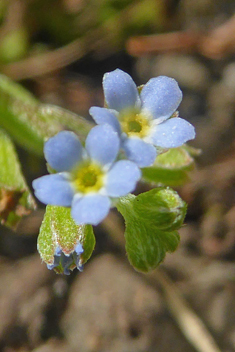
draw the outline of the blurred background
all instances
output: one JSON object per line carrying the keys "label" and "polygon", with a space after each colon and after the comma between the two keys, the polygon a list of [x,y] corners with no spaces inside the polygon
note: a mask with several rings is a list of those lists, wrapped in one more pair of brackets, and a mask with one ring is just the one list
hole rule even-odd
{"label": "blurred background", "polygon": [[[177,189],[182,198],[188,203],[188,212],[184,227],[180,230],[181,244],[176,252],[167,256],[160,269],[149,275],[138,274],[129,264],[124,252],[123,224],[116,212],[112,211],[107,219],[95,229],[97,242],[94,254],[85,266],[83,274],[75,271],[69,276],[61,276],[49,271],[41,261],[36,249],[37,237],[44,210],[41,206],[25,220],[16,233],[1,225],[0,249],[0,350],[6,352],[54,352],[195,352],[235,352],[235,102],[235,0],[5,0],[0,0],[0,72],[30,90],[41,102],[57,105],[90,119],[88,111],[92,105],[103,106],[102,77],[105,72],[119,68],[129,73],[138,85],[146,83],[151,77],[162,75],[174,77],[182,89],[184,97],[179,109],[180,116],[196,126],[197,137],[190,145],[201,150],[196,159],[196,166],[191,175],[191,180]],[[18,145],[17,149],[29,186],[34,178],[47,172],[43,158],[33,156]]]}

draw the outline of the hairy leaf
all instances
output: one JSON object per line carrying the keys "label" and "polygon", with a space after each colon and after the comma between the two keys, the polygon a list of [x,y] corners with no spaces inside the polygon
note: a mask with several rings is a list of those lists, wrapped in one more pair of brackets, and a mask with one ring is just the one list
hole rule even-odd
{"label": "hairy leaf", "polygon": [[27,215],[36,207],[34,200],[28,188],[21,170],[20,164],[14,147],[10,139],[4,131],[0,130],[0,216],[1,222],[13,228],[14,228],[22,216]]}
{"label": "hairy leaf", "polygon": [[177,231],[183,223],[186,212],[186,204],[181,199],[176,192],[168,188],[158,188],[137,196],[131,195],[121,198],[117,204],[117,208],[124,217],[126,226],[125,234],[127,254],[130,262],[134,268],[140,271],[147,272],[157,267],[164,258],[167,251],[171,252],[175,250],[179,242],[179,235]]}
{"label": "hairy leaf", "polygon": [[62,130],[72,130],[78,134],[82,142],[92,126],[93,125],[81,117],[64,109],[56,106],[44,104],[39,104],[38,102],[28,91],[18,84],[13,82],[5,76],[0,75],[0,124],[9,134],[14,140],[24,148],[39,155],[43,155],[43,147],[45,140]]}

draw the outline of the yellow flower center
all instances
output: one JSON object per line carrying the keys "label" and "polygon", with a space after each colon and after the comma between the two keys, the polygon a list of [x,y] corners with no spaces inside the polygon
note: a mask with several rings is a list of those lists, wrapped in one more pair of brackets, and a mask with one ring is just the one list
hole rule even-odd
{"label": "yellow flower center", "polygon": [[82,165],[81,165],[76,169],[75,170],[73,174],[73,182],[75,189],[79,192],[83,193],[96,192],[101,189],[104,184],[104,173],[99,165],[96,164],[91,162],[87,162]]}
{"label": "yellow flower center", "polygon": [[135,113],[134,111],[129,111],[122,114],[121,113],[120,120],[121,124],[123,132],[124,132],[129,136],[135,136],[141,138],[142,138],[148,135],[150,127],[149,119],[145,116],[142,114]]}

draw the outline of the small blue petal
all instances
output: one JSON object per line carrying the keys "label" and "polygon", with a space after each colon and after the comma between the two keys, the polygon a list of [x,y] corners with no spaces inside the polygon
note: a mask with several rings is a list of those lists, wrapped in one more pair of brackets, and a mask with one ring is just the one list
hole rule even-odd
{"label": "small blue petal", "polygon": [[159,119],[159,123],[167,119],[175,112],[179,105],[182,99],[182,93],[179,87],[177,82],[172,78],[164,76],[160,76],[155,78],[150,79],[147,83],[143,88],[141,92],[141,96],[142,106],[143,112],[150,113],[154,119]]}
{"label": "small blue petal", "polygon": [[61,131],[53,137],[46,142],[44,146],[44,151],[45,157],[50,166],[55,170],[59,172],[64,171],[68,171],[72,169],[74,165],[80,161],[82,156],[82,147],[80,142],[77,136],[73,132],[67,131]]}
{"label": "small blue petal", "polygon": [[33,181],[32,185],[35,191],[35,195],[42,203],[46,204],[62,206],[71,206],[72,200],[74,195],[74,191],[72,187],[68,181],[64,178],[63,174],[52,174],[50,175],[43,176]]}
{"label": "small blue petal", "polygon": [[73,257],[72,255],[66,256],[63,254],[62,253],[61,260],[61,264],[64,270],[64,274],[66,275],[70,275],[70,271],[69,269],[71,265],[73,262]]}
{"label": "small blue petal", "polygon": [[54,270],[52,269],[56,266],[53,264],[47,264],[47,268],[50,270]]}
{"label": "small blue petal", "polygon": [[47,264],[47,268],[50,270],[54,269],[56,267],[60,264],[60,258],[61,260],[60,256],[55,255],[54,258],[54,263],[52,264]]}
{"label": "small blue petal", "polygon": [[195,129],[190,123],[183,119],[179,118],[172,118],[154,127],[154,131],[152,135],[152,141],[154,145],[164,148],[173,148],[178,147],[182,145],[188,141],[195,138]]}
{"label": "small blue petal", "polygon": [[126,154],[127,158],[135,163],[140,167],[144,167],[151,166],[154,162],[157,154],[154,146],[150,144],[145,142],[141,139],[140,138],[130,137],[125,140],[122,146]]}
{"label": "small blue petal", "polygon": [[115,111],[110,109],[103,108],[97,107],[91,107],[89,111],[90,114],[93,118],[97,124],[104,124],[106,123],[110,125],[114,130],[116,132],[120,135],[121,133],[121,129],[120,124],[115,114]]}
{"label": "small blue petal", "polygon": [[120,142],[117,132],[115,132],[111,126],[107,124],[99,125],[92,128],[87,137],[86,142],[86,149],[90,157],[94,160],[98,162],[103,165],[110,164],[116,159],[119,150]]}
{"label": "small blue petal", "polygon": [[76,245],[74,250],[79,257],[81,253],[82,254],[84,251],[82,244],[79,242],[78,241],[77,245]]}
{"label": "small blue petal", "polygon": [[103,80],[103,85],[105,100],[108,106],[108,108],[116,110],[120,112],[124,109],[132,107],[140,108],[140,100],[137,88],[133,80],[130,75],[119,69],[113,71],[105,74]]}
{"label": "small blue petal", "polygon": [[57,246],[54,253],[55,256],[60,256],[62,252],[62,249],[58,246]]}
{"label": "small blue petal", "polygon": [[107,193],[110,197],[120,197],[126,195],[134,190],[136,186],[137,181],[141,178],[141,172],[137,165],[131,161],[125,160],[121,160],[116,162],[107,175],[107,183],[106,187]]}
{"label": "small blue petal", "polygon": [[75,221],[78,225],[85,224],[97,225],[107,216],[111,205],[111,201],[108,197],[97,194],[93,195],[88,195],[78,199],[75,197],[72,205],[72,209],[71,214]]}

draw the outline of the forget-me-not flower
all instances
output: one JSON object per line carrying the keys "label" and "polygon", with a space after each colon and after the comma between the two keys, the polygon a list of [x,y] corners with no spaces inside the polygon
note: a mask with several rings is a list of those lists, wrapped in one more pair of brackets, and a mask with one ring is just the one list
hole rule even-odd
{"label": "forget-me-not flower", "polygon": [[181,146],[189,140],[195,138],[195,133],[194,128],[190,123],[183,119],[174,115],[182,99],[182,93],[176,81],[172,78],[161,76],[150,79],[143,87],[140,93],[134,82],[130,76],[119,68],[113,71],[105,74],[103,80],[103,85],[105,100],[108,108],[92,107],[90,113],[97,124],[109,124],[119,135],[121,142],[121,147],[125,152],[128,159],[136,163],[141,167],[146,167],[152,165],[157,155],[156,147],[167,149]]}
{"label": "forget-me-not flower", "polygon": [[68,254],[63,251],[58,245],[55,251],[53,264],[47,264],[47,268],[51,270],[55,269],[56,272],[61,274],[62,273],[66,275],[70,275],[70,270],[73,270],[76,266],[79,271],[83,271],[83,266],[81,263],[80,255],[84,252],[83,248],[80,242],[79,242],[74,246],[74,251]]}
{"label": "forget-me-not flower", "polygon": [[44,150],[45,157],[51,168],[58,173],[43,176],[33,181],[33,186],[36,196],[42,203],[67,207],[71,207],[71,214],[77,224],[89,224],[96,225],[102,221],[107,215],[112,204],[112,199],[126,195],[135,189],[137,181],[141,178],[141,173],[137,165],[129,160],[123,160],[115,161],[119,151],[120,141],[118,134],[108,123],[93,127],[86,138],[85,148],[83,148],[78,138],[73,132],[67,131],[60,132],[45,143]]}

